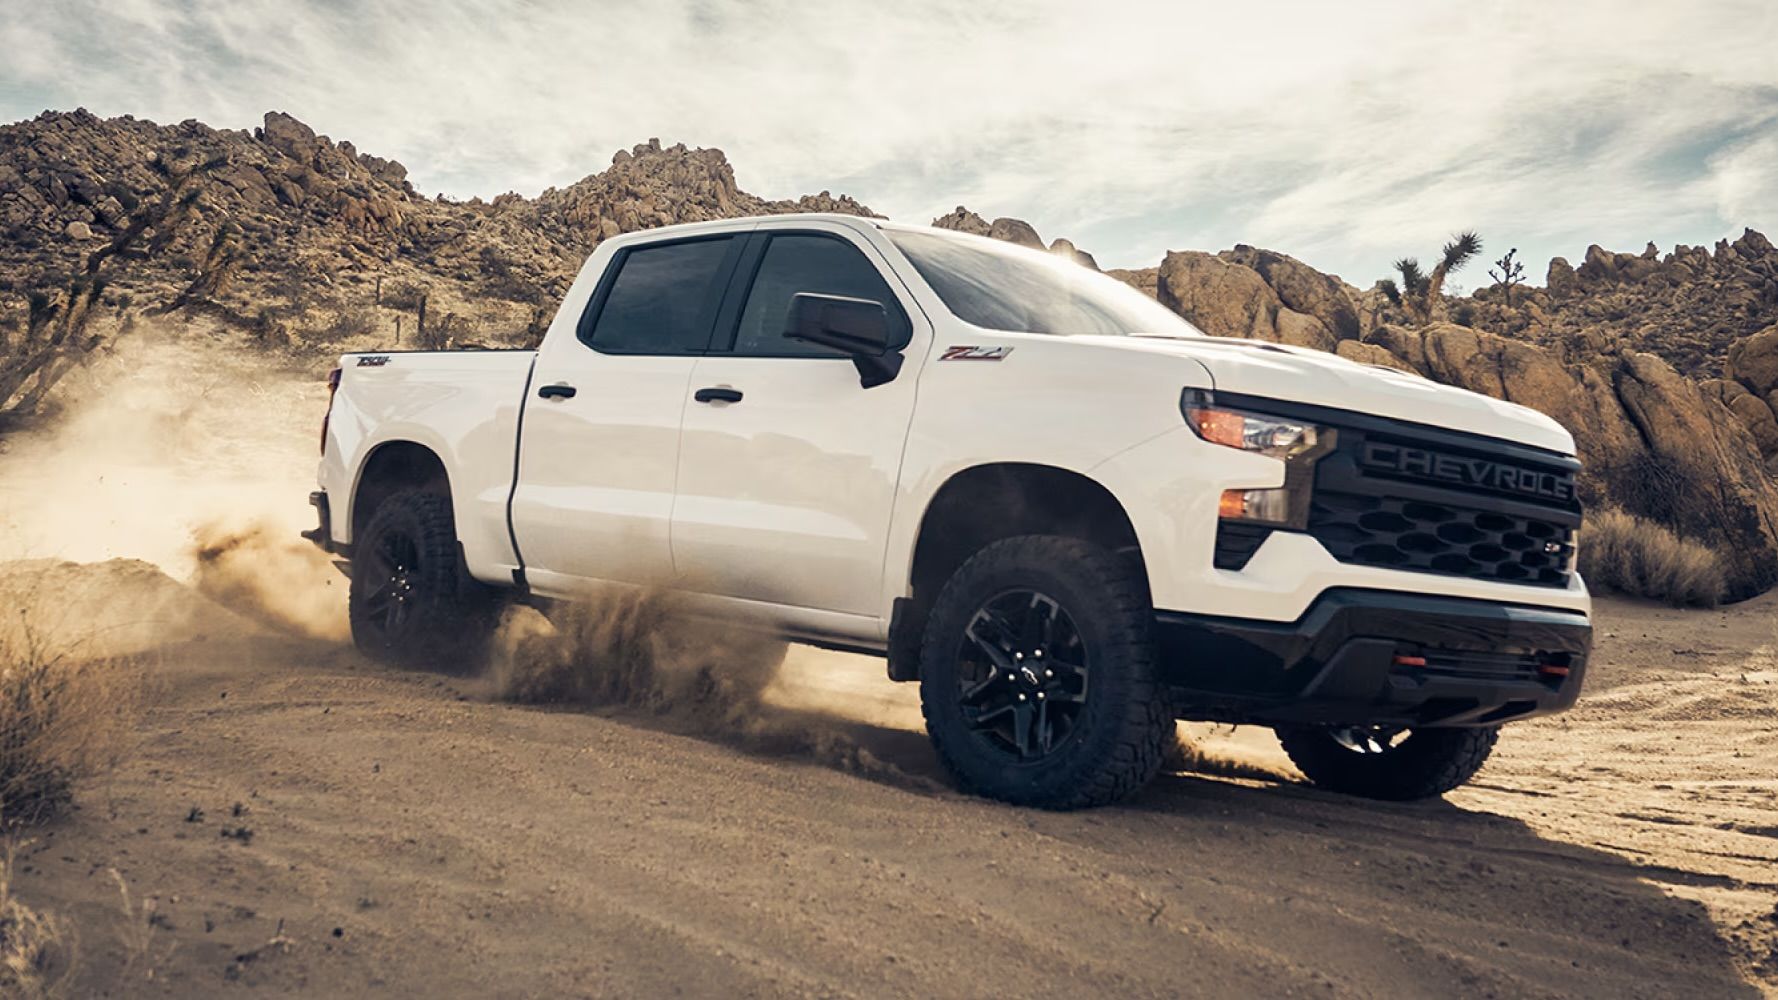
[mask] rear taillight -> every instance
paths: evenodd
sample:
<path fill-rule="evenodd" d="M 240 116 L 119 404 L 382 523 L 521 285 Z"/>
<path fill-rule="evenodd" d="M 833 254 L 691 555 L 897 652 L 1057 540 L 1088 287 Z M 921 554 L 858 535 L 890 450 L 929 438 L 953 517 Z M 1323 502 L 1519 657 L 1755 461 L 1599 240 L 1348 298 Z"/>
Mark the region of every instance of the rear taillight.
<path fill-rule="evenodd" d="M 329 372 L 327 379 L 329 390 L 329 397 L 328 404 L 321 427 L 320 442 L 321 453 L 325 456 L 325 448 L 331 413 L 331 409 L 341 381 L 342 369 L 337 367 Z"/>

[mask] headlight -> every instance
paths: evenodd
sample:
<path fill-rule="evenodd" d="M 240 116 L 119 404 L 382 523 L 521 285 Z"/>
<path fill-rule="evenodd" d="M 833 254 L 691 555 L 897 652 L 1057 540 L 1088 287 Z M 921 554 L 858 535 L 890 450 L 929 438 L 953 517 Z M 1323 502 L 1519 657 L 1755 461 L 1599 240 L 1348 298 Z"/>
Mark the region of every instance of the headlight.
<path fill-rule="evenodd" d="M 1286 460 L 1314 451 L 1325 435 L 1325 429 L 1315 425 L 1248 411 L 1216 406 L 1208 393 L 1188 390 L 1182 398 L 1182 411 L 1188 423 L 1197 434 L 1206 441 Z"/>
<path fill-rule="evenodd" d="M 1181 396 L 1181 410 L 1188 424 L 1201 440 L 1279 459 L 1285 464 L 1285 481 L 1282 487 L 1224 490 L 1219 500 L 1218 517 L 1298 530 L 1306 528 L 1315 461 L 1334 447 L 1335 430 L 1305 421 L 1219 405 L 1208 391 L 1187 389 Z"/>

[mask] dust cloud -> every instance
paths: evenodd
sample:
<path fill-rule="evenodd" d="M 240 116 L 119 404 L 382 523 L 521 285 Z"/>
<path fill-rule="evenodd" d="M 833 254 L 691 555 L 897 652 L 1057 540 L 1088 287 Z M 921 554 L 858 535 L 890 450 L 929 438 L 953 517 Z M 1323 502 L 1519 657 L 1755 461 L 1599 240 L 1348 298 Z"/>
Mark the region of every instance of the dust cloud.
<path fill-rule="evenodd" d="M 345 635 L 343 578 L 297 536 L 313 516 L 306 502 L 317 457 L 317 433 L 328 393 L 319 373 L 281 363 L 233 335 L 139 329 L 98 362 L 70 375 L 54 393 L 61 413 L 36 426 L 0 438 L 0 560 L 93 563 L 122 559 L 144 561 L 176 580 L 192 583 L 213 600 L 249 618 L 312 637 L 341 638 Z"/>
<path fill-rule="evenodd" d="M 576 705 L 586 707 L 621 706 L 646 712 L 672 727 L 733 743 L 753 752 L 809 758 L 841 770 L 898 784 L 926 787 L 935 784 L 880 758 L 849 732 L 842 717 L 808 705 L 794 706 L 773 695 L 789 644 L 769 634 L 695 617 L 677 594 L 659 589 L 610 587 L 589 591 L 571 603 L 553 606 L 548 617 L 528 608 L 511 608 L 503 619 L 491 656 L 489 675 L 496 697 L 520 703 Z"/>
<path fill-rule="evenodd" d="M 193 533 L 197 561 L 192 583 L 201 594 L 224 606 L 279 630 L 318 639 L 345 641 L 351 636 L 343 611 L 347 580 L 332 564 L 332 560 L 309 542 L 277 528 L 268 519 L 257 517 L 231 527 L 229 522 L 217 521 L 199 526 Z"/>

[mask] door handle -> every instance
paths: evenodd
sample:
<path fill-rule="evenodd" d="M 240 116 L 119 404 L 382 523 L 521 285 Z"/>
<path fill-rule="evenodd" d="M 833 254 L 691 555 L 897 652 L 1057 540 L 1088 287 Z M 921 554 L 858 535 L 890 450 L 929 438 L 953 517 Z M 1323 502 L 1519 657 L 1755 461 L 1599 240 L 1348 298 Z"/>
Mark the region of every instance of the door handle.
<path fill-rule="evenodd" d="M 558 383 L 539 387 L 538 396 L 545 399 L 563 399 L 572 398 L 577 392 L 576 388 L 571 385 Z"/>
<path fill-rule="evenodd" d="M 743 393 L 739 390 L 726 387 L 708 387 L 697 390 L 694 394 L 694 400 L 703 403 L 719 402 L 736 403 L 743 399 Z"/>

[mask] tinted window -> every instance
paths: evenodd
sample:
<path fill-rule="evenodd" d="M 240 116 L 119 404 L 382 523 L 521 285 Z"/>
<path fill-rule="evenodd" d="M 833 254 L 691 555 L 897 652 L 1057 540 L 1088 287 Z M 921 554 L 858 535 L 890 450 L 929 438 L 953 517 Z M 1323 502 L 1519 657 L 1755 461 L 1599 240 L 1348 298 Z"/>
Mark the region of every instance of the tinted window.
<path fill-rule="evenodd" d="M 1116 335 L 1140 333 L 1176 336 L 1202 335 L 1200 331 L 1147 296 L 1117 280 L 1063 258 L 978 237 L 889 230 L 888 235 L 947 306 L 961 320 L 991 330 L 1066 335 Z"/>
<path fill-rule="evenodd" d="M 906 344 L 906 322 L 891 292 L 875 267 L 857 248 L 840 239 L 813 235 L 772 235 L 762 257 L 738 325 L 733 348 L 736 354 L 839 356 L 829 349 L 784 337 L 792 296 L 804 292 L 851 297 L 883 303 L 889 315 L 893 343 Z"/>
<path fill-rule="evenodd" d="M 625 252 L 618 263 L 619 270 L 604 299 L 588 342 L 599 350 L 617 353 L 677 354 L 702 352 L 707 348 L 717 280 L 723 276 L 723 264 L 731 242 L 727 237 L 636 248 Z"/>

